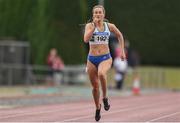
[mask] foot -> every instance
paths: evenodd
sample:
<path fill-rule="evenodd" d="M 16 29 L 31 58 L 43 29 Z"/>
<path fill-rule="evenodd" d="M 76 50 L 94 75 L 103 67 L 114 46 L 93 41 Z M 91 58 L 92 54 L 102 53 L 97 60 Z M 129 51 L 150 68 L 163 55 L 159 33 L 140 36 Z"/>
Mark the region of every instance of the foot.
<path fill-rule="evenodd" d="M 100 105 L 100 109 L 96 109 L 95 120 L 98 121 L 99 121 L 101 117 L 100 113 L 101 109 L 101 103 Z"/>
<path fill-rule="evenodd" d="M 110 104 L 108 102 L 108 98 L 103 98 L 104 108 L 107 112 L 110 108 Z"/>

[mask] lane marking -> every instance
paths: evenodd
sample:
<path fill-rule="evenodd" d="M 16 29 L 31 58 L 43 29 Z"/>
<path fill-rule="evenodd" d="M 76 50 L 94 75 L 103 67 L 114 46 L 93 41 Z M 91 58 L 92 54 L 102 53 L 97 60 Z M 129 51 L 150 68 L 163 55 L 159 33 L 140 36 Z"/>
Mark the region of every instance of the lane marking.
<path fill-rule="evenodd" d="M 82 105 L 71 104 L 71 105 L 62 106 L 61 104 L 60 108 L 64 108 L 63 107 L 67 109 L 61 109 L 52 111 L 51 109 L 47 109 L 47 108 L 43 110 L 40 111 L 42 112 L 39 112 L 39 114 L 44 114 L 42 113 L 46 114 L 45 113 L 53 112 L 62 111 L 67 110 L 65 111 L 72 110 L 76 110 L 80 108 L 81 109 L 85 108 L 89 108 L 93 107 L 93 105 L 89 106 L 82 107 Z M 17 114 L 11 114 L 13 113 L 9 114 L 3 114 L 0 112 L 1 117 L 0 118 L 1 119 L 9 118 L 13 117 L 11 118 L 18 116 L 16 117 L 21 116 L 31 115 L 35 114 L 34 115 L 38 114 L 37 110 L 25 111 L 17 109 L 19 110 L 15 111 L 17 110 L 13 111 Z M 114 105 L 119 104 L 119 100 L 115 100 L 114 103 Z M 131 99 L 131 101 L 134 100 L 140 100 L 138 99 Z M 127 104 L 124 102 L 123 100 L 123 104 Z M 74 106 L 76 108 L 70 108 Z M 31 113 L 34 112 L 35 112 L 37 113 Z M 125 107 L 127 106 L 125 105 L 124 105 Z M 133 106 L 132 104 L 131 106 Z M 50 108 L 49 106 L 48 108 Z M 57 107 L 58 109 L 58 106 Z"/>
<path fill-rule="evenodd" d="M 85 107 L 80 106 L 80 107 L 71 108 L 67 109 L 66 107 L 66 109 L 64 108 L 65 109 L 52 110 L 49 109 L 49 110 L 38 112 L 35 113 L 31 112 L 27 112 L 18 114 L 14 114 L 9 116 L 5 116 L 3 118 L 1 115 L 0 119 L 4 119 L 17 117 L 24 116 L 32 115 L 43 114 L 56 112 L 61 111 L 75 110 L 79 110 L 92 107 L 93 106 L 83 106 Z"/>
<path fill-rule="evenodd" d="M 38 112 L 33 113 L 31 110 L 31 112 L 27 112 L 18 114 L 13 114 L 9 116 L 7 116 L 7 115 L 3 117 L 1 115 L 0 119 L 4 119 L 18 117 L 32 115 L 44 114 L 49 113 L 57 112 L 67 110 L 65 111 L 70 110 L 75 110 L 89 108 L 94 107 L 92 106 L 86 106 L 82 107 L 82 105 L 74 108 L 70 108 L 72 107 L 71 105 L 69 109 L 66 108 L 68 107 L 65 107 L 66 109 L 53 110 L 49 109 Z M 165 102 L 161 102 L 161 103 L 154 104 L 141 106 L 139 107 L 131 108 L 127 108 L 113 112 L 107 113 L 101 113 L 105 115 L 126 111 L 133 110 L 145 107 L 148 107 L 152 105 L 155 105 L 160 104 Z M 85 115 L 87 116 L 77 117 L 75 119 L 79 118 L 77 119 L 83 119 L 84 117 L 87 118 L 85 117 L 90 118 L 94 116 Z M 116 103 L 120 101 L 118 100 L 115 101 Z M 132 98 L 134 99 L 132 100 L 138 100 L 136 99 Z M 71 120 L 72 119 L 67 119 L 67 120 Z M 142 100 L 141 98 L 140 100 Z M 71 118 L 73 119 L 75 118 Z"/>
<path fill-rule="evenodd" d="M 128 111 L 139 109 L 143 108 L 147 108 L 152 106 L 165 103 L 166 104 L 165 102 L 161 102 L 161 103 L 152 104 L 148 105 L 140 106 L 132 108 L 127 108 L 115 111 L 106 113 L 102 113 L 102 115 L 107 115 L 117 113 Z M 93 115 L 87 115 L 85 116 L 77 117 L 69 119 L 63 120 L 63 122 L 69 122 L 78 120 L 82 119 L 91 118 L 95 116 Z"/>
<path fill-rule="evenodd" d="M 166 118 L 179 114 L 180 112 L 175 112 L 175 113 L 164 115 L 160 117 L 155 118 L 151 120 L 145 122 L 148 123 L 153 122 L 161 119 Z"/>

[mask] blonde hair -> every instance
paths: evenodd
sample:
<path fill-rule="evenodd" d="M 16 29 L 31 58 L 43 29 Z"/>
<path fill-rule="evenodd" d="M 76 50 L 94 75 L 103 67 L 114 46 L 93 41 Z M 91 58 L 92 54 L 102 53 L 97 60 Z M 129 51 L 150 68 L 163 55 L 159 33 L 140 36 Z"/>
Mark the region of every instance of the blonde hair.
<path fill-rule="evenodd" d="M 92 14 L 94 11 L 94 9 L 98 8 L 102 8 L 104 15 L 105 13 L 105 8 L 101 5 L 95 5 L 92 10 Z"/>

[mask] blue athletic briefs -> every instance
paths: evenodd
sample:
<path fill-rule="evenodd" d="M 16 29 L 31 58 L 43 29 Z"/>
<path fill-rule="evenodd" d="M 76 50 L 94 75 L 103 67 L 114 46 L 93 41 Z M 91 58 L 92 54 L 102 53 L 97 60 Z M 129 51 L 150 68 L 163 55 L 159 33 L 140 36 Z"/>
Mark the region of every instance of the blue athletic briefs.
<path fill-rule="evenodd" d="M 92 63 L 98 68 L 99 64 L 103 61 L 108 59 L 112 57 L 111 56 L 109 52 L 108 54 L 97 56 L 88 55 L 88 60 Z"/>

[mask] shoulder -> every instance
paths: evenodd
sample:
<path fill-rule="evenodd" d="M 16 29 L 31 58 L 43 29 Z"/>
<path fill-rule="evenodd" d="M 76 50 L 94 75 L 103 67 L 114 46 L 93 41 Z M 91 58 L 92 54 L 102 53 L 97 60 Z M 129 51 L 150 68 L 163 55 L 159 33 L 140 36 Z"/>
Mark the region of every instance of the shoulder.
<path fill-rule="evenodd" d="M 89 22 L 91 23 L 88 23 L 84 26 L 87 28 L 92 28 L 94 26 L 93 23 Z"/>
<path fill-rule="evenodd" d="M 86 26 L 92 25 L 92 23 L 90 22 L 85 24 L 87 25 Z"/>
<path fill-rule="evenodd" d="M 108 26 L 115 26 L 115 24 L 107 22 Z"/>
<path fill-rule="evenodd" d="M 87 23 L 85 26 L 85 31 L 94 29 L 96 27 L 92 24 L 94 23 L 89 22 L 91 23 Z"/>
<path fill-rule="evenodd" d="M 109 27 L 110 31 L 114 30 L 114 28 L 116 28 L 115 24 L 111 23 L 107 23 L 108 27 Z"/>

